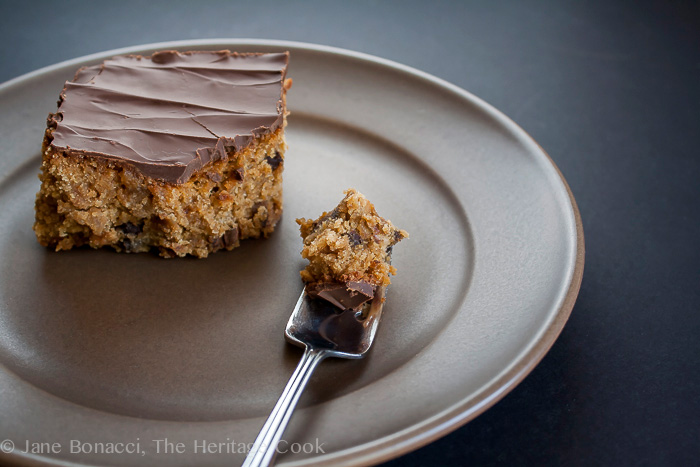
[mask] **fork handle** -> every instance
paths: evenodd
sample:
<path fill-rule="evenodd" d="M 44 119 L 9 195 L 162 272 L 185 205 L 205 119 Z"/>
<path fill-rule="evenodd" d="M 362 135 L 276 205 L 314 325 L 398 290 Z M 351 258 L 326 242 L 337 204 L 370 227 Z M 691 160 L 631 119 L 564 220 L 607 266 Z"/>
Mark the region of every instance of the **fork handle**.
<path fill-rule="evenodd" d="M 317 366 L 327 355 L 326 350 L 318 350 L 307 346 L 305 351 L 295 371 L 288 382 L 283 392 L 265 423 L 248 454 L 242 467 L 254 467 L 270 465 L 277 451 L 278 444 L 285 430 L 298 401 L 311 375 Z"/>

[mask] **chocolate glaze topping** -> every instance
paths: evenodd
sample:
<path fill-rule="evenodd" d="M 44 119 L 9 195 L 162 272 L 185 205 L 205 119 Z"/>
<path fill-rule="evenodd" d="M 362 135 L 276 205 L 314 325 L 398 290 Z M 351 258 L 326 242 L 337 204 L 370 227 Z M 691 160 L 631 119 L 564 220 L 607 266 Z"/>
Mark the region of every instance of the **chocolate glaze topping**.
<path fill-rule="evenodd" d="M 178 184 L 186 182 L 193 174 L 210 162 L 228 158 L 227 153 L 245 148 L 256 136 L 274 131 L 282 125 L 284 116 L 283 86 L 288 62 L 288 53 L 262 54 L 238 54 L 227 51 L 207 52 L 190 52 L 162 51 L 149 57 L 133 56 L 117 56 L 100 65 L 80 69 L 73 80 L 64 86 L 56 115 L 50 116 L 50 126 L 54 128 L 50 144 L 53 148 L 79 154 L 87 154 L 133 165 L 146 176 Z"/>
<path fill-rule="evenodd" d="M 306 293 L 312 298 L 321 298 L 331 303 L 342 310 L 353 309 L 357 310 L 362 305 L 373 298 L 375 293 L 375 287 L 365 281 L 349 281 L 347 282 L 319 282 L 306 285 Z"/>

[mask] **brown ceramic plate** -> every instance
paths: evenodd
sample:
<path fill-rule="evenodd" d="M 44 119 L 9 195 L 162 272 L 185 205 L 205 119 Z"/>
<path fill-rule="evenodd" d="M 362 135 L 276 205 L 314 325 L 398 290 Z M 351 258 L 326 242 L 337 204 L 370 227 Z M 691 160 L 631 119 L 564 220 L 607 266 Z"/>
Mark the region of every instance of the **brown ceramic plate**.
<path fill-rule="evenodd" d="M 278 462 L 285 465 L 360 465 L 380 462 L 419 447 L 469 421 L 511 390 L 537 363 L 553 343 L 567 319 L 579 288 L 583 265 L 583 237 L 577 208 L 564 180 L 542 149 L 507 117 L 469 93 L 425 73 L 375 57 L 326 47 L 287 42 L 218 40 L 159 44 L 108 52 L 66 62 L 20 77 L 0 87 L 2 151 L 0 158 L 0 444 L 5 460 L 26 464 L 231 465 L 242 462 L 246 444 L 252 442 L 302 354 L 283 340 L 283 328 L 302 287 L 297 271 L 304 265 L 295 217 L 314 217 L 339 202 L 344 188 L 355 187 L 374 201 L 379 212 L 412 235 L 395 248 L 394 263 L 399 272 L 390 288 L 384 318 L 373 349 L 364 361 L 326 361 L 313 377 L 285 435 Z M 53 108 L 64 81 L 78 68 L 120 53 L 143 53 L 168 48 L 253 51 L 290 50 L 294 86 L 289 95 L 288 155 L 285 164 L 285 213 L 271 239 L 245 242 L 240 249 L 206 258 L 167 260 L 146 254 L 130 255 L 84 249 L 54 254 L 38 245 L 31 230 L 44 118 Z"/>

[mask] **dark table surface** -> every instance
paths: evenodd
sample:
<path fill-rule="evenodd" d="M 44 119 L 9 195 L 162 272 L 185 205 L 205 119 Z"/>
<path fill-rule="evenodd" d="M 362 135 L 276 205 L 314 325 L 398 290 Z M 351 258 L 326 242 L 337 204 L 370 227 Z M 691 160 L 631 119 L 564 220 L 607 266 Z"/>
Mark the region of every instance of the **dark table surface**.
<path fill-rule="evenodd" d="M 586 261 L 582 287 L 570 320 L 547 356 L 516 389 L 478 418 L 441 439 L 386 465 L 700 465 L 700 88 L 700 2 L 595 2 L 561 1 L 475 2 L 259 1 L 255 2 L 123 1 L 114 2 L 0 2 L 0 82 L 66 59 L 114 48 L 169 40 L 215 38 L 261 38 L 293 40 L 330 45 L 365 52 L 410 65 L 456 84 L 501 109 L 535 138 L 552 157 L 569 183 L 581 210 L 586 242 Z"/>

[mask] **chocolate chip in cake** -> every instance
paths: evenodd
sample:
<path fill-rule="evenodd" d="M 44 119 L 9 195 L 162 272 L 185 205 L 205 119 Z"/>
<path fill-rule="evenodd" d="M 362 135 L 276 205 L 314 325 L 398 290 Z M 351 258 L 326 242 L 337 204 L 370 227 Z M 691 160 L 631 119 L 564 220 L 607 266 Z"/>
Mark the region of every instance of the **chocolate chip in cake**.
<path fill-rule="evenodd" d="M 283 159 L 281 155 L 277 150 L 274 157 L 272 157 L 266 156 L 265 161 L 269 164 L 273 171 L 277 169 L 283 162 Z"/>
<path fill-rule="evenodd" d="M 336 207 L 333 211 L 326 213 L 314 222 L 313 221 L 312 232 L 316 232 L 327 220 L 333 220 L 338 218 L 340 214 L 338 209 Z"/>
<path fill-rule="evenodd" d="M 210 238 L 211 252 L 215 252 L 224 248 L 224 243 L 223 236 L 219 237 L 213 238 Z"/>
<path fill-rule="evenodd" d="M 138 249 L 139 243 L 135 241 L 128 237 L 127 237 L 123 239 L 122 243 L 125 251 L 128 252 L 136 252 Z"/>
<path fill-rule="evenodd" d="M 252 207 L 251 215 L 251 219 L 255 218 L 263 207 L 265 208 L 265 211 L 261 212 L 261 228 L 265 228 L 267 226 L 268 220 L 271 210 L 271 204 L 266 201 L 264 202 L 259 202 L 255 203 Z"/>
<path fill-rule="evenodd" d="M 350 244 L 350 245 L 354 247 L 362 244 L 363 241 L 362 238 L 358 232 L 354 230 L 353 230 L 346 233 L 344 234 L 349 238 Z"/>
<path fill-rule="evenodd" d="M 130 222 L 126 222 L 125 224 L 122 224 L 116 227 L 117 229 L 126 234 L 138 234 L 142 232 L 142 225 L 136 225 Z"/>
<path fill-rule="evenodd" d="M 239 232 L 237 227 L 235 227 L 227 231 L 226 231 L 222 237 L 223 242 L 226 247 L 233 246 L 239 246 Z"/>
<path fill-rule="evenodd" d="M 208 172 L 207 175 L 208 178 L 212 181 L 216 183 L 217 183 L 221 182 L 222 178 L 221 174 L 216 172 Z"/>

